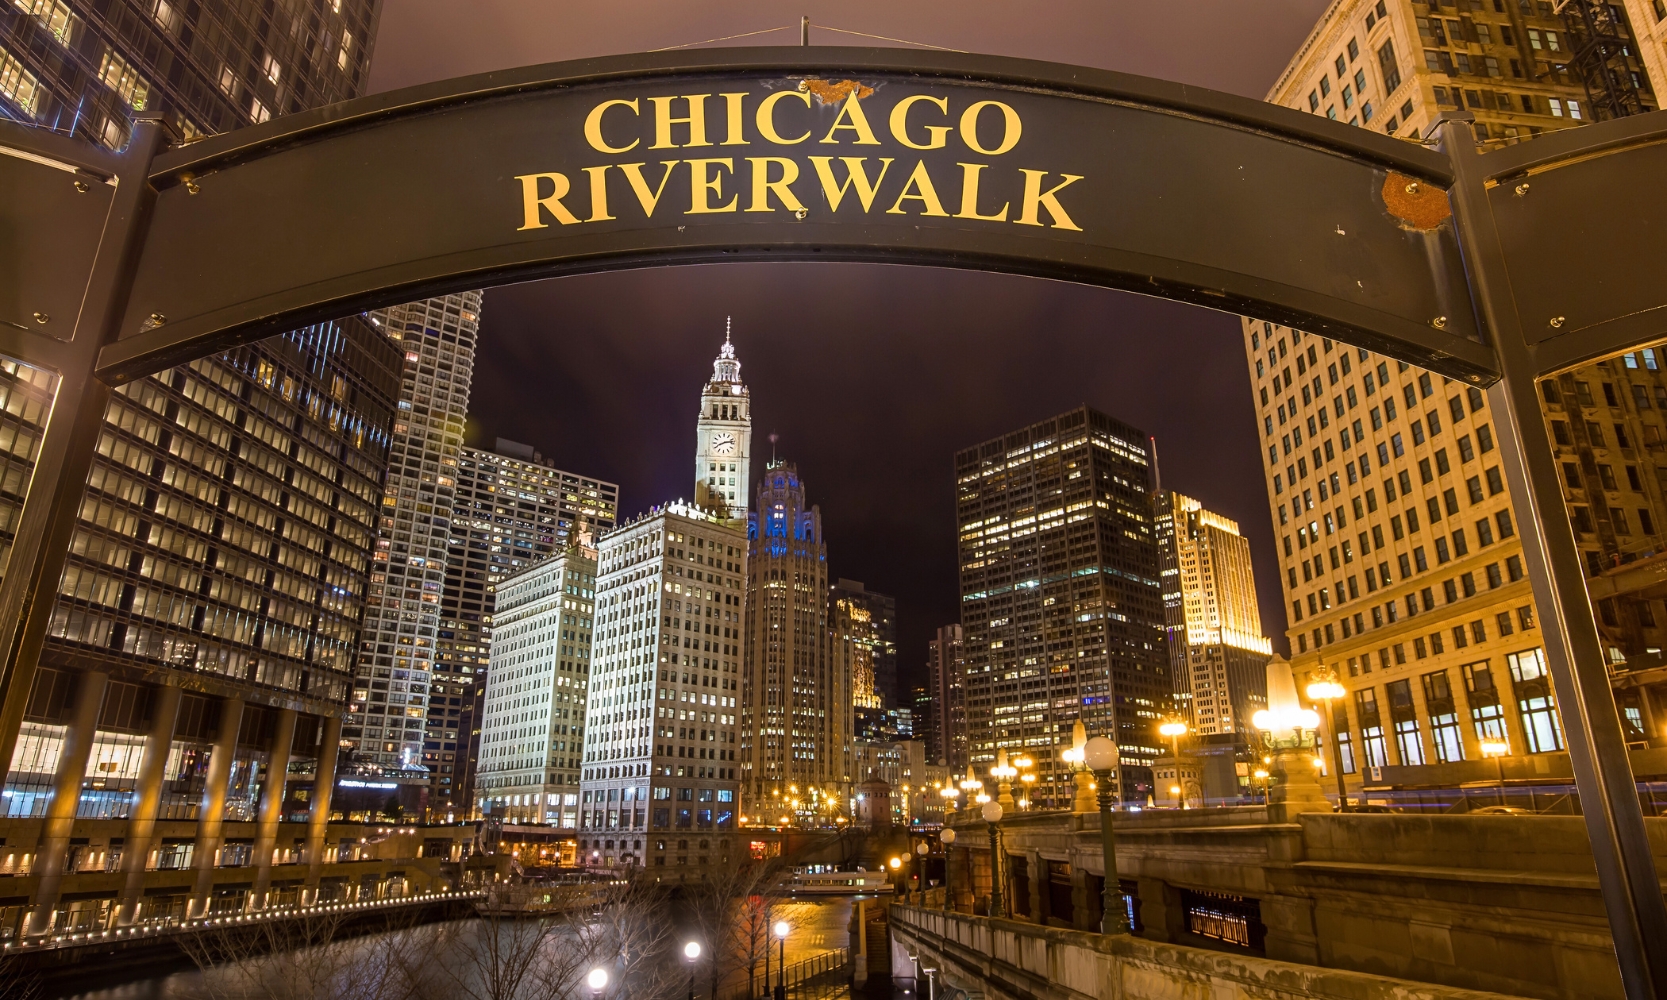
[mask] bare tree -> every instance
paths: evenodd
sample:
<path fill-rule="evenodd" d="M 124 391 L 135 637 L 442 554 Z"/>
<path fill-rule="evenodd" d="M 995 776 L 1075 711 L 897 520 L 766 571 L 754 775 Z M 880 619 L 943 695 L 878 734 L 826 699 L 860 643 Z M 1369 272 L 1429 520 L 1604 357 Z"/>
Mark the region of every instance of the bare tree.
<path fill-rule="evenodd" d="M 750 997 L 759 965 L 768 946 L 768 903 L 766 895 L 784 866 L 780 859 L 756 860 L 748 858 L 732 869 L 711 874 L 691 894 L 693 915 L 709 950 L 708 970 L 709 997 L 718 1000 L 720 986 L 728 986 L 745 971 Z"/>
<path fill-rule="evenodd" d="M 441 1000 L 430 991 L 430 971 L 450 932 L 445 925 L 416 926 L 413 916 L 390 915 L 369 934 L 347 934 L 345 912 L 324 912 L 256 923 L 206 925 L 180 937 L 180 947 L 202 971 L 201 989 L 210 1000 L 419 1000 Z"/>

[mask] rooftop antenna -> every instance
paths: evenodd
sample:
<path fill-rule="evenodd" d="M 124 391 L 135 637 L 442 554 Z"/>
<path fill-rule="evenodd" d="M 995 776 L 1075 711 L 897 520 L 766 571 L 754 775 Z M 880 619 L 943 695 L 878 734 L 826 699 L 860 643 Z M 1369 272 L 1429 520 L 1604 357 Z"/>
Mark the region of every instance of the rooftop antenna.
<path fill-rule="evenodd" d="M 810 24 L 808 15 L 801 15 L 801 47 L 809 47 L 809 32 Z"/>
<path fill-rule="evenodd" d="M 1153 473 L 1155 480 L 1155 487 L 1154 492 L 1158 494 L 1162 494 L 1161 475 L 1161 470 L 1159 466 L 1155 436 L 1149 436 L 1149 443 L 1152 460 Z"/>
<path fill-rule="evenodd" d="M 729 343 L 729 325 L 732 317 L 726 316 L 724 318 L 724 343 Z"/>
<path fill-rule="evenodd" d="M 776 445 L 779 435 L 773 431 L 768 437 L 772 447 L 771 467 L 773 467 L 777 461 L 776 450 Z"/>

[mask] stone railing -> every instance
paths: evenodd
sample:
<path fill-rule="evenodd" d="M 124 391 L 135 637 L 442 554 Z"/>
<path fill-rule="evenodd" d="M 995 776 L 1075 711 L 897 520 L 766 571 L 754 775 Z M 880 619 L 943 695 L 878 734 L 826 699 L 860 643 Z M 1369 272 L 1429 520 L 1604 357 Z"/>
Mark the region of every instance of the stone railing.
<path fill-rule="evenodd" d="M 890 911 L 892 976 L 925 980 L 924 968 L 935 969 L 934 993 L 939 997 L 966 995 L 997 1000 L 1191 1000 L 1223 996 L 1239 1000 L 1288 1000 L 1295 996 L 1339 1000 L 1491 1000 L 1504 995 L 1452 988 L 1125 936 L 1118 937 L 893 904 Z M 924 982 L 915 991 L 925 995 Z"/>

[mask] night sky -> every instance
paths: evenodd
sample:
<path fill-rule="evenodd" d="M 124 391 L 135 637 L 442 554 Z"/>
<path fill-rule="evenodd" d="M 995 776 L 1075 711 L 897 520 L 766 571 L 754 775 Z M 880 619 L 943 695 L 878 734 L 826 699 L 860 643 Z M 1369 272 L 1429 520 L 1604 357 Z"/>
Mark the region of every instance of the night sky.
<path fill-rule="evenodd" d="M 921 677 L 931 631 L 958 618 L 952 459 L 956 450 L 1087 402 L 1156 436 L 1163 482 L 1236 519 L 1253 541 L 1264 626 L 1282 648 L 1285 622 L 1243 348 L 1236 317 L 1140 296 L 1038 279 L 920 267 L 783 263 L 667 267 L 575 277 L 498 288 L 487 292 L 470 409 L 468 443 L 489 445 L 498 436 L 530 443 L 561 468 L 618 482 L 625 517 L 663 500 L 692 496 L 697 401 L 730 315 L 754 408 L 754 470 L 762 470 L 776 432 L 780 456 L 799 465 L 811 502 L 821 506 L 832 577 L 852 578 L 898 598 L 901 683 Z M 1262 97 L 1325 5 L 1325 0 L 1180 0 L 1140 5 L 1088 0 L 1026 4 L 981 1 L 952 4 L 855 2 L 810 9 L 813 44 L 889 44 L 816 29 L 814 23 L 959 49 L 1101 67 Z M 389 0 L 381 20 L 369 89 L 374 92 L 500 68 L 659 48 L 791 24 L 791 29 L 722 44 L 797 44 L 798 10 L 771 3 L 634 2 L 534 4 L 519 0 Z"/>

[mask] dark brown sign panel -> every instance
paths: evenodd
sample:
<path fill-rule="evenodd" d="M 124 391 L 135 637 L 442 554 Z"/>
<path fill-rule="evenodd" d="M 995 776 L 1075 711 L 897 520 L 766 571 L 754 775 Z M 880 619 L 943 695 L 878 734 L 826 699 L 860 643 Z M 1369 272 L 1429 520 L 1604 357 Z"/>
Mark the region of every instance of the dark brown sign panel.
<path fill-rule="evenodd" d="M 1458 377 L 1487 380 L 1493 365 L 1477 333 L 1444 192 L 1445 158 L 1413 145 L 1275 107 L 1112 74 L 997 59 L 913 54 L 905 71 L 892 53 L 753 49 L 717 54 L 722 63 L 690 68 L 687 56 L 622 58 L 455 83 L 447 95 L 406 92 L 288 118 L 163 155 L 152 174 L 161 190 L 121 336 L 100 365 L 105 376 L 132 377 L 224 344 L 413 295 L 573 271 L 684 261 L 748 259 L 896 261 L 1037 274 L 1142 291 L 1278 320 L 1388 352 Z"/>

